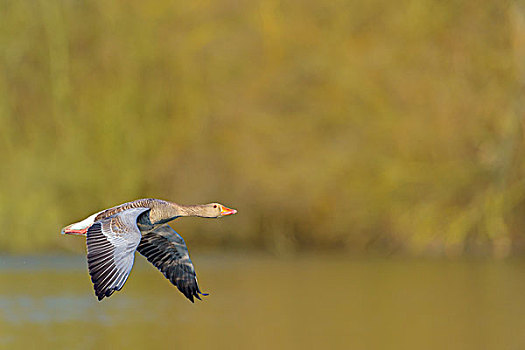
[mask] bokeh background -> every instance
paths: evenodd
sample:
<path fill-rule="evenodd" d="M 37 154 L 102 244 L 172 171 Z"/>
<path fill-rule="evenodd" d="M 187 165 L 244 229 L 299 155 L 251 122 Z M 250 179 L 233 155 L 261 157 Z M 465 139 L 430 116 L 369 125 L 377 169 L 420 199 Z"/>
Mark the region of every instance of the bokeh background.
<path fill-rule="evenodd" d="M 425 267 L 404 262 L 365 263 L 363 268 L 338 267 L 339 261 L 318 272 L 315 267 L 334 255 L 344 260 L 373 256 L 460 259 L 476 257 L 484 263 L 461 265 L 459 276 L 433 282 L 441 286 L 477 276 L 481 279 L 459 288 L 457 293 L 419 319 L 420 304 L 414 311 L 413 323 L 429 327 L 415 335 L 389 329 L 406 310 L 395 302 L 384 305 L 390 316 L 367 322 L 379 329 L 334 328 L 302 343 L 345 347 L 351 341 L 358 348 L 403 344 L 403 348 L 429 348 L 425 337 L 433 334 L 432 314 L 452 304 L 463 305 L 477 292 L 493 289 L 465 310 L 465 328 L 453 329 L 464 341 L 443 344 L 444 337 L 430 342 L 439 348 L 489 346 L 501 338 L 512 339 L 517 349 L 525 344 L 509 327 L 521 325 L 511 310 L 525 310 L 525 303 L 509 305 L 498 291 L 523 292 L 522 264 L 517 262 L 525 252 L 525 178 L 524 153 L 525 5 L 522 1 L 334 0 L 97 1 L 0 1 L 0 252 L 4 253 L 5 285 L 25 280 L 11 280 L 23 256 L 84 255 L 84 241 L 59 235 L 60 228 L 102 209 L 137 198 L 154 197 L 190 204 L 218 201 L 239 210 L 237 216 L 218 220 L 180 220 L 173 225 L 184 236 L 192 252 L 212 252 L 201 262 L 205 276 L 214 281 L 218 256 L 243 255 L 224 262 L 235 276 L 252 274 L 261 283 L 294 281 L 306 289 L 343 279 L 350 290 L 355 287 L 354 277 L 384 269 L 405 277 L 384 287 L 381 273 L 368 286 L 375 298 L 354 295 L 345 306 L 369 302 L 381 314 L 377 301 L 386 299 L 377 290 L 405 290 L 428 274 L 454 274 L 457 266 Z M 294 334 L 310 329 L 290 326 L 304 319 L 303 314 L 315 297 L 289 310 L 291 320 L 268 312 L 267 319 L 288 320 L 278 326 Z M 344 326 L 345 316 L 337 313 L 338 308 L 350 314 L 356 310 L 333 305 L 333 312 L 318 315 Z M 4 299 L 4 313 L 18 315 L 27 301 Z M 473 319 L 492 319 L 501 329 L 469 320 L 471 309 L 485 310 Z M 443 314 L 442 327 L 453 325 L 457 314 Z M 276 347 L 290 348 L 297 342 L 276 338 Z M 171 294 L 171 286 L 159 275 L 155 282 Z M 336 342 L 338 332 L 354 330 L 353 336 Z M 61 279 L 40 276 L 42 288 Z M 439 290 L 424 284 L 421 299 Z M 272 340 L 260 334 L 259 347 L 267 348 Z M 493 315 L 506 306 L 509 312 L 503 320 Z M 278 275 L 279 264 L 289 266 L 289 275 Z M 303 275 L 299 266 L 310 266 L 316 273 Z M 341 272 L 325 280 L 321 276 L 330 269 Z M 39 278 L 30 262 L 24 273 Z M 224 311 L 235 305 L 231 299 L 223 298 Z M 78 281 L 89 278 L 80 264 Z M 248 339 L 238 347 L 258 348 Z M 234 270 L 239 265 L 252 266 L 251 271 Z M 477 337 L 499 329 L 491 339 Z M 78 289 L 90 291 L 89 279 Z M 107 320 L 111 316 L 97 314 L 96 320 Z M 248 301 L 241 311 L 251 315 Z M 16 332 L 12 317 L 4 319 Z M 280 295 L 267 299 L 273 306 Z M 60 266 L 48 262 L 48 271 Z M 303 285 L 300 276 L 313 281 Z"/>

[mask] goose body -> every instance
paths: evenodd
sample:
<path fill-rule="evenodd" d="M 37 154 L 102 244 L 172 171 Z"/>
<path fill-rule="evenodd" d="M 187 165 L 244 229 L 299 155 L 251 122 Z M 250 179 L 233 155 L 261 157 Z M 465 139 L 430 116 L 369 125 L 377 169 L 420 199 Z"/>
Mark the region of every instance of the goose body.
<path fill-rule="evenodd" d="M 194 298 L 201 299 L 199 295 L 207 295 L 200 291 L 194 267 L 191 261 L 184 239 L 166 223 L 181 216 L 194 216 L 210 218 L 215 218 L 235 214 L 237 210 L 228 208 L 218 203 L 213 203 L 202 205 L 182 205 L 158 199 L 148 198 L 128 202 L 93 214 L 81 221 L 67 226 L 62 229 L 62 234 L 69 234 L 86 236 L 88 268 L 98 301 L 108 297 L 123 287 L 131 271 L 134 260 L 135 251 L 137 251 L 162 272 L 167 279 L 179 289 L 190 301 L 194 302 Z"/>

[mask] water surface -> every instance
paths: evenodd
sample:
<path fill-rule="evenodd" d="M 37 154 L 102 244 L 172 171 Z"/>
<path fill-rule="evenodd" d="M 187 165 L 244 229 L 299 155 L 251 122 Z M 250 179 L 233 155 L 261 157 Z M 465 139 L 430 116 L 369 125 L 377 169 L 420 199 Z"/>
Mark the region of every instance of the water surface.
<path fill-rule="evenodd" d="M 0 348 L 61 348 L 84 349 L 103 348 L 270 349 L 525 349 L 525 263 L 520 261 L 422 261 L 391 259 L 353 259 L 342 257 L 310 255 L 287 259 L 256 255 L 233 255 L 193 254 L 202 289 L 210 293 L 204 302 L 190 303 L 156 270 L 140 257 L 124 289 L 100 303 L 94 297 L 84 257 L 0 257 Z"/>

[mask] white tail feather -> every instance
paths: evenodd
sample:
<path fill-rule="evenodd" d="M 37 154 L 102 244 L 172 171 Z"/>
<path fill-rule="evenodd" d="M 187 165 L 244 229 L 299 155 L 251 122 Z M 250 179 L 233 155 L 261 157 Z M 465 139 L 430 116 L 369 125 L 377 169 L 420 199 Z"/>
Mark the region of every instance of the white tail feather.
<path fill-rule="evenodd" d="M 95 219 L 97 215 L 101 213 L 103 211 L 101 211 L 94 214 L 79 222 L 74 223 L 67 226 L 62 229 L 61 232 L 63 234 L 68 234 L 83 235 L 91 225 L 93 225 Z"/>

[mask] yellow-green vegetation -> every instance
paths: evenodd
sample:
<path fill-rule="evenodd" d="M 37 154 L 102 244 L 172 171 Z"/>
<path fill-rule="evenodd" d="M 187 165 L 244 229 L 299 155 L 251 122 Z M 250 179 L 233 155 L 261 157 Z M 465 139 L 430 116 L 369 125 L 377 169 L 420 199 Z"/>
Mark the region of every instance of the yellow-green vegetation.
<path fill-rule="evenodd" d="M 186 204 L 219 201 L 240 210 L 237 216 L 213 222 L 188 219 L 177 224 L 189 242 L 201 245 L 261 247 L 283 252 L 314 248 L 416 254 L 449 254 L 476 253 L 504 255 L 525 250 L 525 195 L 522 84 L 525 68 L 525 20 L 519 3 L 495 0 L 482 2 L 401 0 L 343 1 L 286 0 L 120 1 L 6 1 L 0 5 L 0 228 L 0 250 L 15 252 L 80 250 L 58 234 L 61 227 L 106 207 L 141 197 L 159 197 Z"/>

